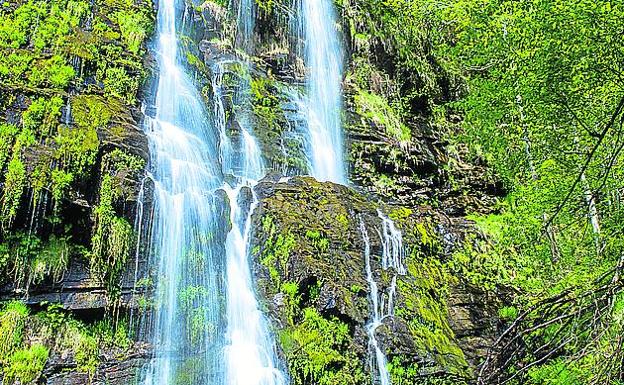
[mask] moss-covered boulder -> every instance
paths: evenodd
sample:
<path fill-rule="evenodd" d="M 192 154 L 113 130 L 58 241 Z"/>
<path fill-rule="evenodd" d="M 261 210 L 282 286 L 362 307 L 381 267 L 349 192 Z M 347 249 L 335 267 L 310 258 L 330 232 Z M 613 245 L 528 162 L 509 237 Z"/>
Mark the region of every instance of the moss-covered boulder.
<path fill-rule="evenodd" d="M 454 315 L 465 314 L 462 302 L 453 300 L 461 295 L 461 279 L 455 275 L 448 263 L 450 254 L 463 240 L 465 228 L 428 208 L 414 210 L 399 206 L 387 206 L 348 187 L 329 183 L 321 183 L 309 177 L 280 178 L 270 176 L 256 187 L 259 203 L 253 218 L 255 229 L 252 250 L 259 290 L 273 323 L 277 337 L 294 384 L 367 384 L 376 373 L 369 364 L 369 338 L 366 327 L 372 318 L 371 289 L 367 279 L 364 228 L 369 239 L 372 275 L 385 302 L 394 286 L 394 311 L 384 318 L 376 331 L 376 338 L 388 358 L 388 367 L 395 384 L 414 384 L 439 377 L 451 381 L 469 380 L 473 375 L 474 359 L 470 346 L 463 337 L 473 333 L 490 342 L 495 323 L 495 316 L 480 309 L 469 309 L 485 319 L 486 327 L 477 329 L 465 319 L 452 319 Z M 383 234 L 383 218 L 390 217 L 403 234 L 402 262 L 405 271 L 383 267 L 383 248 L 388 246 Z"/>

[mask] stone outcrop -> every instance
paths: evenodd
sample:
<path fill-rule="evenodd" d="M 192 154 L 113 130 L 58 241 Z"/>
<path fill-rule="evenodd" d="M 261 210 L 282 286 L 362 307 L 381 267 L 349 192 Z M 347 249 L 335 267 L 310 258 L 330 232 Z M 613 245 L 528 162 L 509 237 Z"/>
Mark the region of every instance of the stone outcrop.
<path fill-rule="evenodd" d="M 43 374 L 46 378 L 45 385 L 81 385 L 85 384 L 100 385 L 121 385 L 136 384 L 141 377 L 142 370 L 150 358 L 151 354 L 148 348 L 140 344 L 135 344 L 126 352 L 115 357 L 112 352 L 105 352 L 102 358 L 102 360 L 95 373 L 82 372 L 77 370 L 77 365 L 75 361 L 72 357 L 55 355 L 49 359 Z"/>
<path fill-rule="evenodd" d="M 259 204 L 254 216 L 254 239 L 252 248 L 258 285 L 278 336 L 295 384 L 306 384 L 337 376 L 348 376 L 344 383 L 362 383 L 372 375 L 367 363 L 369 350 L 366 326 L 370 321 L 371 308 L 370 289 L 366 277 L 363 237 L 360 228 L 360 220 L 370 234 L 372 273 L 380 283 L 379 292 L 389 292 L 395 271 L 382 269 L 382 225 L 378 210 L 387 213 L 403 232 L 406 274 L 396 276 L 395 314 L 385 318 L 376 333 L 383 350 L 396 370 L 390 372 L 396 380 L 411 380 L 435 377 L 468 381 L 473 375 L 479 356 L 493 341 L 496 330 L 496 299 L 479 290 L 466 286 L 447 263 L 471 230 L 469 222 L 453 220 L 425 206 L 418 209 L 387 205 L 345 186 L 319 182 L 307 177 L 282 178 L 269 176 L 256 187 Z M 335 358 L 319 363 L 306 349 L 305 343 L 327 350 Z M 348 330 L 340 340 L 314 339 L 316 334 L 329 332 L 334 328 Z M 310 377 L 302 376 L 300 366 L 311 362 L 321 368 Z M 300 340 L 303 335 L 311 336 L 312 341 Z M 410 368 L 409 375 L 397 368 Z"/>
<path fill-rule="evenodd" d="M 405 275 L 396 275 L 395 312 L 376 330 L 376 338 L 388 358 L 394 382 L 406 384 L 437 378 L 455 383 L 470 382 L 479 360 L 494 340 L 500 324 L 496 313 L 501 301 L 497 294 L 472 286 L 449 263 L 474 231 L 472 224 L 461 217 L 470 212 L 489 213 L 504 189 L 479 160 L 469 162 L 463 150 L 448 143 L 445 133 L 455 127 L 441 127 L 433 123 L 427 111 L 396 117 L 376 79 L 383 79 L 383 69 L 376 68 L 366 86 L 354 80 L 355 61 L 367 52 L 349 45 L 351 57 L 345 81 L 346 143 L 352 187 L 321 183 L 307 177 L 283 177 L 304 173 L 307 165 L 302 149 L 306 146 L 302 112 L 297 109 L 303 91 L 302 72 L 288 40 L 284 15 L 259 14 L 252 58 L 236 50 L 233 28 L 224 8 L 215 2 L 205 2 L 202 6 L 187 8 L 184 51 L 208 106 L 218 97 L 211 81 L 218 64 L 226 80 L 221 91 L 225 110 L 250 106 L 253 129 L 261 145 L 267 165 L 276 173 L 267 176 L 255 189 L 259 204 L 253 218 L 254 237 L 251 248 L 259 294 L 277 337 L 280 352 L 295 385 L 338 382 L 351 385 L 371 384 L 369 337 L 365 329 L 371 318 L 371 293 L 365 271 L 364 242 L 360 222 L 370 235 L 372 269 L 381 291 L 390 290 L 396 271 L 382 269 L 381 212 L 391 218 L 403 234 Z M 34 282 L 11 279 L 8 273 L 0 284 L 0 300 L 22 299 L 35 310 L 47 303 L 60 303 L 67 312 L 87 324 L 102 319 L 109 310 L 145 313 L 151 309 L 152 279 L 145 248 L 140 248 L 137 259 L 130 255 L 119 275 L 114 301 L 106 282 L 93 274 L 91 261 L 83 255 L 72 255 L 61 274 L 51 274 Z M 132 224 L 138 211 L 137 196 L 143 186 L 145 216 L 150 210 L 150 185 L 141 186 L 141 173 L 103 169 L 103 158 L 117 149 L 146 161 L 149 157 L 147 139 L 140 127 L 143 116 L 136 106 L 120 105 L 105 101 L 115 113 L 111 120 L 96 129 L 99 145 L 95 161 L 85 179 L 75 185 L 64 198 L 60 210 L 63 221 L 73 224 L 71 239 L 78 247 L 90 248 L 95 209 L 100 202 L 98 189 L 106 172 L 123 182 L 124 195 L 114 201 L 114 212 Z M 79 369 L 73 351 L 63 352 L 53 349 L 39 380 L 52 385 L 131 383 L 150 355 L 149 346 L 136 342 L 125 350 L 103 349 L 93 371 Z M 1 103 L 4 109 L 1 121 L 17 124 L 34 98 L 21 92 Z M 24 154 L 29 171 L 54 148 L 39 146 Z M 25 229 L 31 216 L 26 194 L 15 228 Z M 243 76 L 249 76 L 251 91 L 248 100 L 236 100 Z M 235 137 L 241 124 L 233 113 L 227 115 L 226 127 Z M 149 58 L 142 64 L 148 68 L 155 66 Z M 82 88 L 69 91 L 74 96 Z M 342 17 L 353 17 L 347 10 Z"/>

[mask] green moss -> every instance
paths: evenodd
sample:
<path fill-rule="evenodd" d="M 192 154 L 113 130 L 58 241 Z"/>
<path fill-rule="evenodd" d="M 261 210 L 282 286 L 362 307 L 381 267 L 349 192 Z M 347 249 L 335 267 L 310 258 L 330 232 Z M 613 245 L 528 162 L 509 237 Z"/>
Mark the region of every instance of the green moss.
<path fill-rule="evenodd" d="M 14 142 L 19 131 L 18 127 L 12 124 L 0 123 L 0 171 L 4 170 L 7 161 L 9 160 Z"/>
<path fill-rule="evenodd" d="M 354 98 L 357 113 L 366 118 L 371 120 L 376 125 L 382 127 L 391 138 L 403 143 L 411 141 L 411 131 L 403 122 L 400 115 L 383 97 L 367 91 L 359 89 Z"/>
<path fill-rule="evenodd" d="M 77 248 L 71 241 L 71 236 L 66 234 L 60 235 L 51 234 L 46 240 L 28 233 L 16 232 L 8 235 L 0 245 L 0 271 L 7 273 L 11 271 L 14 285 L 18 288 L 27 287 L 31 284 L 40 283 L 44 278 L 50 277 L 57 281 L 66 270 L 71 256 L 77 254 Z M 65 230 L 70 233 L 72 227 L 68 226 Z"/>
<path fill-rule="evenodd" d="M 121 114 L 119 103 L 116 103 L 115 100 L 107 100 L 99 96 L 93 95 L 78 95 L 71 98 L 72 113 L 73 119 L 76 125 L 82 128 L 100 129 L 105 128 L 109 125 L 114 114 Z"/>
<path fill-rule="evenodd" d="M 262 250 L 261 261 L 262 265 L 268 268 L 272 282 L 279 288 L 282 282 L 283 277 L 287 277 L 287 267 L 289 256 L 295 245 L 294 234 L 276 234 L 276 229 L 270 217 L 265 217 L 262 227 L 268 229 L 268 237 Z"/>
<path fill-rule="evenodd" d="M 84 331 L 77 331 L 74 337 L 74 346 L 73 346 L 75 353 L 74 357 L 76 361 L 78 371 L 88 373 L 93 376 L 99 364 L 98 353 L 98 340 Z"/>
<path fill-rule="evenodd" d="M 4 230 L 10 227 L 17 214 L 17 211 L 20 206 L 22 194 L 26 184 L 26 174 L 25 167 L 22 161 L 19 157 L 14 156 L 9 163 L 0 199 L 0 222 Z"/>
<path fill-rule="evenodd" d="M 49 98 L 38 98 L 32 101 L 27 110 L 22 115 L 22 127 L 36 133 L 40 136 L 45 137 L 51 134 L 58 124 L 58 120 L 61 115 L 61 108 L 63 105 L 63 100 L 59 97 L 55 97 Z"/>
<path fill-rule="evenodd" d="M 422 355 L 432 357 L 438 367 L 446 373 L 462 376 L 468 375 L 468 365 L 462 351 L 457 344 L 454 333 L 449 324 L 449 315 L 446 301 L 450 293 L 450 287 L 458 281 L 447 264 L 439 260 L 442 252 L 440 242 L 428 219 L 414 217 L 411 211 L 399 208 L 392 212 L 403 230 L 405 241 L 410 243 L 411 251 L 406 261 L 407 275 L 398 277 L 397 284 L 398 304 L 395 311 L 396 315 L 407 322 L 415 344 Z M 403 364 L 395 362 L 393 367 L 399 383 L 414 384 L 421 373 L 432 368 L 420 367 L 416 364 L 400 367 Z"/>
<path fill-rule="evenodd" d="M 405 207 L 397 207 L 392 209 L 388 216 L 390 219 L 396 223 L 401 223 L 408 219 L 409 217 L 413 215 L 413 210 Z"/>
<path fill-rule="evenodd" d="M 269 76 L 253 76 L 250 82 L 250 90 L 255 132 L 257 138 L 267 161 L 273 168 L 287 171 L 298 170 L 297 173 L 305 173 L 308 167 L 305 155 L 304 142 L 298 133 L 292 131 L 291 125 L 287 119 L 287 106 L 290 102 L 287 92 L 298 92 L 292 89 L 292 86 L 274 79 Z"/>
<path fill-rule="evenodd" d="M 4 372 L 4 383 L 8 385 L 17 384 L 26 384 L 35 381 L 41 374 L 48 358 L 49 351 L 46 347 L 40 344 L 34 344 L 28 348 L 19 350 L 12 354 L 3 370 Z"/>
<path fill-rule="evenodd" d="M 67 87 L 74 78 L 75 74 L 74 68 L 66 62 L 64 58 L 58 55 L 56 55 L 50 58 L 37 61 L 34 66 L 32 66 L 29 78 L 29 85 L 38 88 L 56 88 L 61 89 Z"/>
<path fill-rule="evenodd" d="M 188 329 L 189 331 L 186 336 L 190 345 L 199 348 L 205 343 L 205 339 L 213 336 L 216 330 L 216 326 L 209 320 L 208 311 L 203 305 L 210 294 L 206 288 L 202 286 L 192 286 L 184 287 L 178 294 L 178 298 L 180 305 L 180 312 L 185 314 L 185 318 L 189 324 Z"/>
<path fill-rule="evenodd" d="M 29 313 L 28 308 L 22 303 L 18 301 L 14 301 L 6 303 L 0 312 L 0 364 L 7 365 L 12 354 L 21 346 L 23 339 L 23 333 Z"/>
<path fill-rule="evenodd" d="M 75 320 L 58 305 L 50 305 L 47 310 L 31 315 L 29 310 L 22 302 L 14 301 L 6 304 L 0 312 L 0 360 L 5 375 L 4 380 L 6 384 L 28 383 L 34 380 L 41 374 L 49 353 L 53 349 L 64 351 L 68 349 L 73 352 L 79 371 L 87 372 L 93 374 L 99 364 L 99 349 L 114 347 L 123 351 L 131 345 L 127 333 L 127 324 L 121 320 L 115 327 L 108 321 L 101 321 L 89 327 Z M 29 341 L 40 341 L 41 343 L 29 345 Z"/>
<path fill-rule="evenodd" d="M 404 306 L 396 310 L 397 315 L 404 319 L 409 321 L 409 328 L 419 349 L 425 354 L 433 354 L 438 364 L 450 372 L 462 375 L 467 366 L 463 353 L 454 340 L 454 334 L 449 325 L 446 298 L 448 294 L 448 284 L 452 283 L 455 279 L 437 259 L 420 256 L 416 253 L 412 253 L 407 264 L 408 274 L 406 278 L 401 277 L 398 282 L 398 287 L 400 294 L 403 298 Z M 440 285 L 441 281 L 447 285 Z"/>
<path fill-rule="evenodd" d="M 147 73 L 141 54 L 147 37 L 153 29 L 153 7 L 147 1 L 109 0 L 27 0 L 6 3 L 0 7 L 0 85 L 3 91 L 0 102 L 11 114 L 21 118 L 19 124 L 0 123 L 0 203 L 1 245 L 0 269 L 5 273 L 15 270 L 16 285 L 41 281 L 48 276 L 58 276 L 67 263 L 68 251 L 74 253 L 77 249 L 60 224 L 67 222 L 63 216 L 67 199 L 86 198 L 92 207 L 105 199 L 94 196 L 91 186 L 98 170 L 97 161 L 106 159 L 107 148 L 102 147 L 98 135 L 122 138 L 130 125 L 135 125 L 128 111 L 136 104 L 136 95 Z M 44 197 L 51 198 L 52 211 L 44 210 L 45 218 L 35 218 L 38 223 L 52 223 L 53 234 L 33 234 L 29 237 L 14 233 L 23 212 L 34 208 L 40 214 Z M 125 253 L 131 233 L 131 227 L 121 214 L 116 212 L 115 217 L 105 222 L 110 233 L 111 253 L 119 257 Z M 119 208 L 127 195 L 128 187 L 121 187 L 122 193 L 110 203 Z M 64 106 L 70 107 L 64 118 L 71 117 L 71 121 L 60 121 Z M 101 219 L 107 211 L 98 204 L 100 212 L 92 214 Z M 99 255 L 109 247 L 101 244 L 95 254 Z M 15 247 L 20 253 L 3 252 Z M 21 111 L 20 104 L 26 104 L 27 110 Z M 122 178 L 115 176 L 112 185 Z M 49 227 L 39 227 L 41 233 Z M 101 232 L 95 239 L 102 239 Z"/>
<path fill-rule="evenodd" d="M 358 384 L 370 382 L 370 377 L 357 342 L 354 337 L 355 330 L 345 321 L 322 311 L 321 294 L 331 290 L 338 298 L 336 307 L 343 316 L 358 320 L 366 310 L 368 304 L 366 298 L 360 297 L 363 281 L 353 277 L 353 269 L 363 268 L 349 251 L 350 217 L 352 207 L 362 210 L 361 206 L 369 203 L 335 185 L 320 183 L 310 178 L 298 178 L 293 183 L 297 188 L 281 190 L 263 202 L 263 214 L 261 226 L 257 229 L 260 243 L 255 249 L 270 278 L 259 283 L 268 298 L 278 295 L 281 300 L 275 307 L 281 327 L 278 333 L 280 344 L 284 352 L 292 383 L 297 385 L 312 384 Z M 287 255 L 282 266 L 275 256 L 276 245 L 286 245 Z M 270 256 L 263 260 L 261 256 Z"/>
<path fill-rule="evenodd" d="M 282 0 L 255 0 L 255 2 L 259 10 L 265 15 L 270 15 L 275 11 L 276 7 L 284 7 Z"/>
<path fill-rule="evenodd" d="M 111 17 L 118 25 L 125 44 L 129 51 L 134 54 L 138 54 L 144 42 L 150 31 L 152 24 L 146 11 L 129 9 L 115 12 Z"/>
<path fill-rule="evenodd" d="M 109 354 L 115 354 L 114 358 L 123 359 L 132 343 L 129 334 L 127 321 L 122 318 L 116 322 L 106 319 L 87 325 L 74 319 L 71 314 L 63 310 L 62 305 L 48 305 L 46 310 L 40 312 L 29 318 L 32 326 L 29 330 L 29 338 L 45 341 L 46 347 L 58 354 L 70 354 L 74 358 L 79 372 L 88 373 L 91 379 L 100 365 L 101 352 L 105 351 Z"/>
<path fill-rule="evenodd" d="M 202 356 L 191 356 L 183 359 L 182 363 L 176 368 L 173 385 L 193 385 L 198 383 L 205 379 L 206 375 L 207 375 L 205 361 Z"/>
<path fill-rule="evenodd" d="M 352 385 L 364 383 L 367 379 L 358 359 L 353 352 L 343 349 L 351 338 L 348 326 L 335 318 L 328 319 L 320 315 L 315 308 L 307 308 L 302 310 L 300 323 L 291 323 L 291 326 L 280 332 L 280 341 L 288 363 L 292 383 L 296 385 L 308 384 L 312 383 L 322 385 Z"/>
<path fill-rule="evenodd" d="M 517 318 L 519 313 L 518 309 L 512 306 L 505 306 L 501 308 L 500 308 L 498 312 L 499 317 L 503 320 L 508 321 L 512 321 Z"/>
<path fill-rule="evenodd" d="M 431 369 L 413 362 L 411 359 L 401 354 L 400 354 L 393 357 L 391 362 L 388 365 L 389 372 L 391 377 L 391 381 L 393 385 L 467 385 L 467 382 L 459 379 L 454 378 L 450 379 L 433 375 L 431 375 Z"/>
<path fill-rule="evenodd" d="M 51 277 L 56 280 L 60 279 L 62 275 L 66 270 L 69 263 L 69 259 L 73 252 L 72 247 L 68 237 L 59 237 L 52 235 L 46 243 L 39 248 L 34 258 L 30 259 L 28 272 L 29 276 L 28 281 L 32 283 L 40 283 L 47 277 Z"/>
<path fill-rule="evenodd" d="M 305 235 L 310 241 L 313 247 L 317 249 L 321 253 L 329 251 L 329 240 L 324 236 L 317 230 L 307 230 Z"/>
<path fill-rule="evenodd" d="M 115 294 L 119 277 L 125 267 L 126 260 L 133 246 L 135 235 L 132 227 L 125 218 L 118 215 L 115 209 L 115 202 L 127 194 L 130 187 L 125 184 L 128 175 L 136 175 L 144 166 L 144 160 L 117 149 L 104 157 L 102 168 L 102 177 L 99 191 L 100 201 L 93 211 L 94 215 L 94 222 L 91 241 L 92 250 L 90 258 L 92 270 L 96 276 L 106 283 L 111 294 Z"/>

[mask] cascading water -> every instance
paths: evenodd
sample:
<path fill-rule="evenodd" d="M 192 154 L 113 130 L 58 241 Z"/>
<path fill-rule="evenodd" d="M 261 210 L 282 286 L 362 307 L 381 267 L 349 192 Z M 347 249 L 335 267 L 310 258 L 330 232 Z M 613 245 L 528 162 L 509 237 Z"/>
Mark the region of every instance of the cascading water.
<path fill-rule="evenodd" d="M 205 111 L 201 97 L 178 60 L 175 16 L 176 0 L 161 0 L 158 13 L 158 58 L 160 71 L 155 102 L 155 117 L 146 119 L 146 129 L 151 147 L 151 174 L 155 192 L 152 228 L 151 251 L 159 262 L 153 335 L 155 355 L 146 373 L 145 385 L 175 384 L 181 379 L 193 384 L 282 385 L 286 379 L 277 366 L 276 350 L 263 315 L 260 311 L 254 292 L 247 250 L 255 198 L 251 189 L 264 172 L 260 150 L 253 136 L 245 106 L 248 84 L 243 81 L 236 99 L 243 107 L 236 117 L 239 129 L 237 138 L 230 137 L 227 130 L 224 77 L 229 65 L 241 65 L 234 60 L 218 62 L 212 67 L 213 77 L 214 105 L 212 117 Z M 253 18 L 252 4 L 245 0 L 239 6 L 239 17 Z M 230 206 L 229 222 L 223 218 L 223 196 L 217 190 L 225 190 Z M 251 21 L 247 20 L 242 24 L 243 35 L 248 35 Z"/>
<path fill-rule="evenodd" d="M 250 54 L 253 47 L 253 36 L 255 24 L 256 11 L 254 6 L 255 0 L 229 0 L 233 2 L 239 2 L 236 6 L 237 14 L 237 23 L 236 46 L 244 52 Z"/>
<path fill-rule="evenodd" d="M 158 278 L 152 338 L 156 354 L 146 373 L 145 385 L 175 384 L 181 377 L 192 384 L 283 385 L 288 380 L 279 368 L 275 344 L 255 296 L 248 252 L 252 213 L 257 203 L 252 189 L 265 172 L 260 149 L 254 137 L 249 112 L 249 62 L 232 59 L 217 61 L 212 67 L 213 106 L 210 114 L 205 110 L 199 93 L 178 60 L 176 29 L 176 0 L 160 0 L 158 16 L 158 59 L 160 71 L 155 102 L 155 117 L 146 119 L 146 128 L 151 148 L 151 176 L 154 186 L 154 209 L 151 227 L 151 251 L 158 262 Z M 309 136 L 309 147 L 312 174 L 319 180 L 346 183 L 340 116 L 341 101 L 342 53 L 337 37 L 332 6 L 330 0 L 302 1 L 300 21 L 305 28 L 305 57 L 309 73 L 305 111 Z M 370 263 L 370 245 L 364 225 L 361 230 L 366 244 L 367 275 L 371 286 L 374 314 L 368 330 L 382 385 L 390 384 L 385 358 L 375 339 L 375 330 L 392 311 L 396 276 L 402 272 L 400 236 L 389 219 L 382 217 L 382 229 L 379 234 L 383 244 L 382 269 L 394 268 L 395 276 L 385 296 L 379 294 Z M 236 48 L 251 55 L 254 17 L 253 1 L 242 0 L 237 4 L 238 26 Z M 224 78 L 230 64 L 245 68 L 234 97 L 228 96 Z M 229 222 L 223 218 L 224 194 L 229 202 Z M 233 107 L 234 118 L 226 113 L 227 107 Z M 237 122 L 233 129 L 228 129 L 232 118 Z M 226 101 L 234 101 L 235 106 L 226 106 Z"/>
<path fill-rule="evenodd" d="M 385 271 L 391 271 L 393 275 L 389 286 L 385 291 L 380 293 L 379 285 L 375 279 L 371 262 L 371 245 L 369 235 L 363 220 L 360 218 L 360 230 L 364 243 L 364 251 L 366 275 L 370 290 L 371 304 L 373 309 L 372 318 L 366 327 L 369 340 L 369 348 L 372 354 L 371 359 L 371 369 L 375 384 L 377 380 L 380 385 L 391 385 L 390 374 L 387 368 L 387 359 L 376 338 L 376 330 L 381 325 L 386 317 L 394 316 L 394 299 L 396 291 L 396 285 L 397 275 L 404 275 L 406 271 L 403 264 L 404 252 L 401 233 L 395 226 L 393 222 L 380 211 L 377 212 L 382 224 L 381 230 L 376 229 L 382 245 L 381 268 Z"/>
<path fill-rule="evenodd" d="M 228 235 L 226 247 L 227 253 L 227 292 L 228 296 L 227 313 L 228 324 L 226 356 L 228 379 L 228 384 L 237 385 L 282 385 L 286 383 L 286 379 L 277 366 L 276 350 L 270 335 L 265 318 L 259 309 L 253 288 L 253 282 L 248 260 L 248 250 L 251 219 L 251 215 L 256 205 L 256 200 L 250 186 L 245 186 L 246 182 L 242 181 L 234 188 L 226 188 L 231 207 L 230 217 L 232 224 L 232 229 Z M 246 199 L 252 199 L 250 206 L 245 211 L 244 204 Z"/>
<path fill-rule="evenodd" d="M 264 172 L 260 149 L 251 132 L 246 106 L 248 89 L 245 82 L 241 82 L 241 89 L 236 100 L 240 111 L 237 115 L 240 131 L 238 141 L 239 145 L 238 156 L 234 154 L 231 138 L 227 137 L 225 115 L 218 115 L 217 122 L 221 137 L 225 137 L 227 145 L 222 147 L 221 152 L 222 159 L 237 159 L 229 168 L 224 161 L 224 173 L 230 174 L 233 179 L 223 185 L 229 199 L 231 229 L 227 236 L 226 245 L 226 261 L 227 327 L 225 355 L 225 362 L 227 370 L 227 384 L 236 385 L 282 385 L 286 382 L 285 377 L 279 369 L 275 345 L 271 337 L 266 320 L 259 308 L 254 291 L 248 252 L 251 227 L 251 218 L 257 202 L 253 190 L 257 180 L 263 176 Z M 218 63 L 214 73 L 215 98 L 216 112 L 225 110 L 224 86 L 222 82 L 224 66 Z"/>
<path fill-rule="evenodd" d="M 154 202 L 150 250 L 158 264 L 158 278 L 152 340 L 156 354 L 145 375 L 145 385 L 169 385 L 184 377 L 196 384 L 221 384 L 224 377 L 220 354 L 223 348 L 222 309 L 219 293 L 223 292 L 223 261 L 220 261 L 223 250 L 217 242 L 219 231 L 218 198 L 214 193 L 221 185 L 221 172 L 213 156 L 217 151 L 217 141 L 200 97 L 191 80 L 178 61 L 176 30 L 176 0 L 161 0 L 159 4 L 157 57 L 159 65 L 159 75 L 155 101 L 155 118 L 146 118 L 146 129 L 151 149 L 150 171 L 154 186 Z"/>
<path fill-rule="evenodd" d="M 347 180 L 344 163 L 342 125 L 341 119 L 343 54 L 341 45 L 339 41 L 335 14 L 331 0 L 299 0 L 300 15 L 298 19 L 299 31 L 305 46 L 305 64 L 308 71 L 306 111 L 309 134 L 309 153 L 312 165 L 311 174 L 318 180 L 346 184 Z"/>

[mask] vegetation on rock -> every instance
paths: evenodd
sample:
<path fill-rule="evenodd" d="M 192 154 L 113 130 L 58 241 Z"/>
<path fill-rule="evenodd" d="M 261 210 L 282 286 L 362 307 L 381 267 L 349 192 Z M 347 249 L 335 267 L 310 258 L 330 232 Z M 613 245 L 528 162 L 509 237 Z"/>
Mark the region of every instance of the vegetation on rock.
<path fill-rule="evenodd" d="M 109 265 L 100 263 L 103 247 L 116 255 L 117 264 L 101 274 L 110 289 L 114 287 L 134 236 L 132 228 L 122 217 L 130 212 L 120 212 L 117 219 L 106 220 L 103 211 L 124 208 L 122 196 L 109 175 L 114 168 L 121 178 L 138 178 L 138 174 L 122 175 L 127 166 L 121 158 L 134 156 L 126 151 L 121 157 L 119 148 L 110 155 L 110 136 L 123 137 L 130 131 L 137 131 L 130 112 L 136 107 L 139 89 L 147 75 L 143 57 L 145 53 L 144 42 L 152 31 L 153 11 L 148 2 L 99 0 L 95 1 L 69 0 L 36 1 L 4 1 L 0 6 L 0 107 L 4 111 L 0 117 L 0 243 L 5 251 L 0 266 L 0 270 L 15 277 L 14 285 L 17 290 L 38 283 L 49 277 L 60 278 L 71 258 L 90 257 L 100 270 L 107 270 Z M 101 237 L 94 233 L 92 245 L 88 236 L 80 227 L 90 228 L 90 215 L 77 214 L 77 208 L 86 206 L 88 211 L 93 207 L 94 232 L 101 228 L 112 235 L 113 248 L 98 241 Z M 144 156 L 141 149 L 130 149 L 135 153 Z M 135 195 L 126 191 L 123 198 Z M 92 187 L 102 184 L 99 192 Z M 135 170 L 144 167 L 139 163 Z"/>
<path fill-rule="evenodd" d="M 5 304 L 0 312 L 0 361 L 2 365 L 5 384 L 23 384 L 40 382 L 45 364 L 50 359 L 65 361 L 64 365 L 72 367 L 77 371 L 93 376 L 100 362 L 101 354 L 105 351 L 116 354 L 117 359 L 122 359 L 132 344 L 125 321 L 121 320 L 114 324 L 107 319 L 91 325 L 87 325 L 75 319 L 58 305 L 47 305 L 44 310 L 33 313 L 22 302 L 14 301 Z"/>
<path fill-rule="evenodd" d="M 622 218 L 624 123 L 624 52 L 621 47 L 624 7 L 612 1 L 408 0 L 334 0 L 348 57 L 343 86 L 351 187 L 316 182 L 310 178 L 266 177 L 259 185 L 252 255 L 256 263 L 257 283 L 293 385 L 363 384 L 372 382 L 366 327 L 371 318 L 370 291 L 365 274 L 360 219 L 371 233 L 372 260 L 377 267 L 382 256 L 377 209 L 387 213 L 404 235 L 406 274 L 396 276 L 396 311 L 376 331 L 394 385 L 471 383 L 551 385 L 622 384 L 624 312 Z M 133 228 L 137 192 L 147 157 L 147 142 L 138 129 L 139 99 L 151 66 L 145 43 L 153 31 L 154 5 L 147 0 L 20 0 L 0 2 L 0 290 L 0 376 L 5 384 L 42 383 L 52 362 L 93 378 L 99 369 L 104 350 L 123 360 L 131 344 L 125 322 L 83 322 L 59 306 L 28 298 L 36 286 L 62 282 L 70 267 L 83 264 L 111 299 L 117 298 L 137 236 Z M 304 173 L 307 167 L 299 106 L 306 71 L 296 54 L 301 43 L 288 35 L 298 1 L 258 0 L 253 50 L 241 50 L 226 0 L 210 0 L 200 4 L 188 1 L 181 56 L 194 73 L 207 105 L 222 97 L 225 129 L 236 139 L 241 125 L 251 124 L 269 168 L 287 176 Z M 193 346 L 201 346 L 202 329 L 213 328 L 192 304 L 206 294 L 200 286 L 187 286 L 178 295 L 184 311 L 195 312 L 188 337 Z M 151 280 L 147 277 L 134 285 L 144 293 L 136 301 L 144 312 L 158 305 L 150 299 Z M 201 371 L 190 359 L 179 381 L 190 384 Z M 374 267 L 383 291 L 389 289 L 392 272 Z M 213 89 L 216 64 L 220 65 L 223 89 Z M 204 262 L 189 244 L 189 260 L 200 268 Z M 249 108 L 248 122 L 232 112 Z M 34 307 L 12 299 L 23 296 Z"/>

